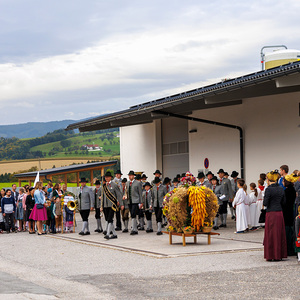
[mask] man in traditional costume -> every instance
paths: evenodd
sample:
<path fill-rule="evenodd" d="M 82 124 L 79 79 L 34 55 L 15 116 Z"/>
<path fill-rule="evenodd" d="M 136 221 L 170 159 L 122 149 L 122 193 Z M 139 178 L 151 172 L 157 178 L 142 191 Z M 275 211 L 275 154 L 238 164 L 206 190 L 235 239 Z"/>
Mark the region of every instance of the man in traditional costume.
<path fill-rule="evenodd" d="M 227 209 L 228 201 L 232 201 L 233 199 L 233 193 L 230 180 L 229 179 L 224 177 L 225 173 L 226 172 L 222 169 L 220 169 L 218 173 L 220 179 L 219 181 L 221 186 L 221 190 L 222 194 L 219 199 L 222 200 L 222 204 L 223 203 L 220 210 L 220 216 L 222 223 L 220 226 L 221 227 L 226 227 L 227 215 Z"/>
<path fill-rule="evenodd" d="M 86 185 L 87 181 L 86 178 L 81 178 L 80 183 L 81 185 L 79 193 L 79 211 L 83 222 L 83 226 L 81 232 L 79 232 L 79 235 L 90 235 L 88 219 L 90 212 L 90 210 L 93 210 L 94 206 L 95 197 L 91 188 L 87 186 Z"/>
<path fill-rule="evenodd" d="M 121 202 L 122 205 L 122 195 L 120 190 L 117 184 L 112 181 L 112 176 L 111 172 L 107 171 L 104 176 L 105 178 L 105 183 L 104 181 L 102 186 L 101 205 L 101 209 L 104 213 L 106 222 L 107 222 L 107 230 L 106 230 L 104 238 L 107 239 L 113 239 L 117 238 L 117 236 L 113 222 L 114 214 L 119 208 Z"/>
<path fill-rule="evenodd" d="M 128 174 L 129 181 L 126 183 L 127 197 L 130 212 L 132 221 L 132 230 L 130 234 L 134 235 L 138 234 L 137 222 L 136 217 L 139 211 L 140 206 L 142 201 L 142 183 L 137 180 L 135 180 L 135 175 L 134 171 L 131 170 Z"/>
<path fill-rule="evenodd" d="M 156 177 L 153 182 L 155 186 L 152 189 L 152 203 L 151 208 L 154 208 L 158 230 L 157 228 L 157 235 L 162 235 L 162 218 L 163 214 L 162 213 L 163 201 L 164 197 L 167 193 L 167 190 L 165 186 L 161 184 L 161 182 L 160 178 Z"/>

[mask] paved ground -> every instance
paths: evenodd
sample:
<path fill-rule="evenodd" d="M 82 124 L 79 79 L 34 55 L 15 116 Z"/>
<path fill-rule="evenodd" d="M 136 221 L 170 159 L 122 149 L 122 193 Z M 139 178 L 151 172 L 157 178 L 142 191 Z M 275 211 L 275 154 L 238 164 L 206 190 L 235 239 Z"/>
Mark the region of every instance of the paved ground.
<path fill-rule="evenodd" d="M 299 299 L 300 269 L 295 256 L 281 262 L 266 262 L 263 258 L 263 230 L 239 235 L 234 234 L 234 225 L 231 221 L 227 229 L 219 229 L 220 237 L 212 237 L 212 245 L 207 245 L 207 237 L 199 237 L 195 246 L 190 239 L 186 247 L 182 246 L 180 237 L 174 239 L 175 244 L 169 245 L 168 235 L 158 236 L 141 232 L 136 236 L 119 233 L 118 239 L 106 241 L 101 234 L 93 233 L 89 236 L 82 237 L 77 234 L 52 235 L 40 236 L 23 233 L 0 235 L 0 299 L 224 299 Z M 95 218 L 91 217 L 91 228 L 95 226 Z"/>

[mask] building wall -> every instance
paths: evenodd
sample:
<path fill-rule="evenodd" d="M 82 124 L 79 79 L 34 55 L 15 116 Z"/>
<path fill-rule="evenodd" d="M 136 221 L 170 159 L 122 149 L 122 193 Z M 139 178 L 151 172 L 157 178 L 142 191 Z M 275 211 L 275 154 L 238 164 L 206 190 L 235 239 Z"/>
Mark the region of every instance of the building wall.
<path fill-rule="evenodd" d="M 247 183 L 254 182 L 256 183 L 260 173 L 278 168 L 283 164 L 288 164 L 292 170 L 296 169 L 300 169 L 300 159 L 297 154 L 300 147 L 300 122 L 299 111 L 300 93 L 292 93 L 292 94 L 269 96 L 243 100 L 243 104 L 239 105 L 203 110 L 195 111 L 192 116 L 196 117 L 238 125 L 244 129 L 245 141 L 245 172 Z M 190 155 L 190 169 L 195 175 L 199 169 L 204 169 L 204 159 L 208 158 L 210 162 L 210 168 L 215 174 L 219 168 L 223 168 L 229 172 L 236 170 L 240 173 L 239 154 L 239 135 L 237 130 L 211 125 L 189 121 L 189 130 L 193 129 L 197 129 L 197 133 L 189 133 Z"/>
<path fill-rule="evenodd" d="M 162 158 L 163 164 L 163 169 L 162 167 L 164 177 L 175 178 L 176 174 L 185 172 L 189 168 L 188 139 L 188 120 L 181 119 L 175 118 L 166 118 L 162 120 L 162 132 L 163 154 Z"/>
<path fill-rule="evenodd" d="M 124 175 L 128 173 L 130 170 L 134 170 L 136 172 L 145 172 L 150 179 L 153 175 L 152 174 L 157 167 L 161 169 L 162 165 L 161 152 L 161 121 L 156 119 L 153 123 L 138 125 L 123 127 L 120 128 L 120 148 L 121 166 L 121 170 Z"/>

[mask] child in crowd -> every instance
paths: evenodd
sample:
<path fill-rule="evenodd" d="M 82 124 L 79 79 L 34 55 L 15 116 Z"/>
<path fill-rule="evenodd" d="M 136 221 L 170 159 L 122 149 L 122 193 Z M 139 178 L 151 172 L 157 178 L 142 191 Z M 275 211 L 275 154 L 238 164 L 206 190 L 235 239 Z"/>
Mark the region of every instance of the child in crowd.
<path fill-rule="evenodd" d="M 263 208 L 263 201 L 264 197 L 265 189 L 266 188 L 264 184 L 265 183 L 264 180 L 260 179 L 259 181 L 258 179 L 258 187 L 257 192 L 258 190 L 257 203 L 257 207 L 258 221 L 260 216 L 260 215 Z M 258 223 L 260 228 L 264 228 L 265 223 Z"/>
<path fill-rule="evenodd" d="M 144 189 L 142 196 L 142 199 L 143 209 L 145 212 L 147 222 L 147 226 L 146 233 L 150 233 L 153 232 L 152 221 L 152 209 L 150 209 L 151 204 L 152 200 L 151 185 L 149 182 L 146 182 L 144 186 L 145 191 Z"/>
<path fill-rule="evenodd" d="M 55 207 L 56 199 L 52 198 L 50 208 L 51 215 L 50 218 L 50 233 L 55 234 L 56 234 L 56 224 L 54 210 L 55 212 Z"/>
<path fill-rule="evenodd" d="M 245 230 L 247 231 L 249 230 L 249 226 L 251 222 L 250 221 L 250 199 L 248 194 L 247 193 L 247 186 L 245 183 L 243 186 L 243 189 L 246 195 L 245 200 L 244 202 L 245 206 L 247 221 L 248 228 Z"/>
<path fill-rule="evenodd" d="M 66 204 L 65 209 L 65 214 L 66 226 L 65 231 L 66 233 L 71 232 L 72 234 L 73 230 L 73 213 L 74 215 L 73 211 L 68 208 Z"/>
<path fill-rule="evenodd" d="M 3 187 L 0 192 L 0 233 L 1 233 L 5 230 L 5 226 L 4 219 L 2 213 L 1 204 L 1 200 L 5 195 L 5 190 Z"/>
<path fill-rule="evenodd" d="M 250 202 L 249 200 L 250 210 L 250 227 L 251 225 L 250 231 L 257 230 L 257 229 L 259 225 L 258 222 L 259 216 L 257 210 L 257 202 L 258 192 L 255 183 L 250 183 L 250 192 L 249 196 Z"/>
<path fill-rule="evenodd" d="M 237 183 L 238 190 L 235 196 L 234 200 L 232 204 L 236 209 L 236 232 L 234 233 L 244 233 L 248 228 L 247 216 L 246 209 L 245 201 L 247 201 L 246 196 L 245 190 L 244 185 L 245 187 L 245 182 L 243 179 L 239 179 L 238 178 Z"/>
<path fill-rule="evenodd" d="M 29 234 L 35 234 L 35 222 L 30 216 L 35 204 L 34 194 L 35 190 L 33 187 L 30 187 L 29 189 L 29 193 L 26 197 L 26 217 L 28 221 L 28 226 Z"/>
<path fill-rule="evenodd" d="M 296 243 L 295 252 L 297 253 L 298 263 L 299 265 L 300 263 L 300 205 L 298 208 L 298 216 L 296 218 L 295 223 L 295 227 Z"/>
<path fill-rule="evenodd" d="M 61 204 L 61 200 L 58 196 L 55 201 L 55 204 L 53 208 L 53 213 L 55 217 L 56 231 L 57 232 L 61 232 L 62 217 Z"/>
<path fill-rule="evenodd" d="M 16 211 L 16 219 L 18 220 L 19 226 L 18 231 L 22 232 L 24 228 L 23 227 L 24 212 L 23 207 L 23 199 L 25 195 L 25 191 L 23 187 L 22 186 L 19 190 L 19 193 L 17 198 Z"/>
<path fill-rule="evenodd" d="M 16 210 L 16 206 L 14 198 L 11 195 L 12 193 L 10 189 L 7 189 L 4 198 L 2 198 L 1 202 L 1 206 L 2 212 L 5 222 L 6 230 L 8 234 L 10 231 L 11 228 L 13 232 L 18 232 L 16 231 L 15 230 L 14 219 L 14 215 Z"/>

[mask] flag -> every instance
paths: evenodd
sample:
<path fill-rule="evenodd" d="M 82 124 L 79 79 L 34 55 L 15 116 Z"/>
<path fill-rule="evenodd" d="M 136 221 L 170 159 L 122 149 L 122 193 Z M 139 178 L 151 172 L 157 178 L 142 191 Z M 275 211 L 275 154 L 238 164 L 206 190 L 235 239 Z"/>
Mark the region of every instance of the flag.
<path fill-rule="evenodd" d="M 35 179 L 33 187 L 35 187 L 36 184 L 39 180 L 40 182 L 39 177 L 39 171 L 38 171 Z"/>

